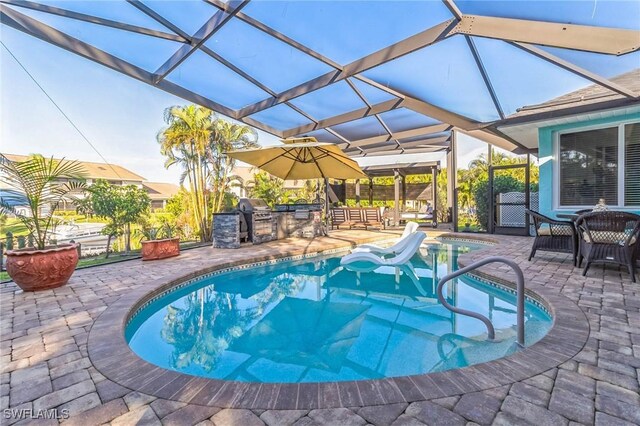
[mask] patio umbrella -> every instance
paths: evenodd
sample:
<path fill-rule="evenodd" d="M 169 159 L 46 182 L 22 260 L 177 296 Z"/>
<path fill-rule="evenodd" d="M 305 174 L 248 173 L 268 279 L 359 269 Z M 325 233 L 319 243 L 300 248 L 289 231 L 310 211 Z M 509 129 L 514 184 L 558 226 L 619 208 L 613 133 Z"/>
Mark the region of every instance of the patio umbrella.
<path fill-rule="evenodd" d="M 319 142 L 313 137 L 295 138 L 281 140 L 283 145 L 236 151 L 232 151 L 225 153 L 231 157 L 252 165 L 284 180 L 301 180 L 323 178 L 325 182 L 325 220 L 328 220 L 329 189 L 328 178 L 341 179 L 354 179 L 367 178 L 366 174 L 362 171 L 357 162 L 350 158 L 335 144 Z"/>
<path fill-rule="evenodd" d="M 313 138 L 283 139 L 284 144 L 254 149 L 226 152 L 229 156 L 257 167 L 275 176 L 285 180 L 300 180 L 320 178 L 349 179 L 358 179 L 367 177 L 356 162 L 350 158 L 335 144 L 318 142 Z"/>

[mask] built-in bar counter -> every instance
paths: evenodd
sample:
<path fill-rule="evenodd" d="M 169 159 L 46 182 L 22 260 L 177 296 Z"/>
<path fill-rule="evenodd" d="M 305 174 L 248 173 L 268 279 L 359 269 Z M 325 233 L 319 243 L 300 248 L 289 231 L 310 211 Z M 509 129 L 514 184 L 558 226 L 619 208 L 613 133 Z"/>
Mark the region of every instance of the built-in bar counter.
<path fill-rule="evenodd" d="M 248 240 L 254 244 L 260 244 L 264 242 L 292 237 L 305 238 L 312 238 L 323 235 L 325 231 L 322 220 L 322 212 L 314 205 L 277 205 L 276 210 L 271 212 L 270 227 L 265 233 L 264 219 L 261 220 L 261 227 L 254 220 L 250 226 L 246 226 L 246 220 L 253 220 L 250 215 L 244 215 L 238 210 L 228 212 L 213 214 L 213 246 L 217 248 L 239 248 L 241 243 Z"/>

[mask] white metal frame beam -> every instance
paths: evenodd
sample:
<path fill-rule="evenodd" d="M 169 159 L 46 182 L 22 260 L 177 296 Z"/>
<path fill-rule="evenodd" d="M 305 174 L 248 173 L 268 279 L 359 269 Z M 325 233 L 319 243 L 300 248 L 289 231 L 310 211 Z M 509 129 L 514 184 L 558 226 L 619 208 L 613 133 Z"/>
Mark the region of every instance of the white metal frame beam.
<path fill-rule="evenodd" d="M 191 40 L 191 44 L 182 46 L 155 71 L 155 83 L 162 81 L 166 76 L 183 62 L 209 39 L 213 35 L 222 27 L 250 1 L 248 0 L 230 0 L 230 12 L 219 10 L 195 33 Z"/>
<path fill-rule="evenodd" d="M 477 66 L 496 109 L 501 119 L 506 118 L 504 113 L 498 97 L 488 74 L 473 40 L 470 36 L 465 36 L 465 38 L 473 56 Z"/>
<path fill-rule="evenodd" d="M 128 24 L 108 19 L 69 10 L 35 2 L 23 0 L 3 0 L 2 2 L 7 4 L 63 17 L 126 31 L 178 42 L 188 42 L 188 38 L 183 37 L 178 33 L 173 34 L 161 31 L 151 29 L 135 25 Z"/>
<path fill-rule="evenodd" d="M 607 88 L 624 96 L 634 99 L 638 98 L 640 95 L 627 88 L 571 63 L 555 56 L 550 53 L 527 43 L 513 42 L 511 44 L 533 55 L 573 73 L 601 86 Z"/>
<path fill-rule="evenodd" d="M 638 50 L 640 46 L 640 36 L 638 31 L 622 29 L 539 21 L 472 15 L 464 15 L 454 30 L 455 33 L 498 39 L 506 41 L 527 43 L 613 55 L 620 55 Z"/>
<path fill-rule="evenodd" d="M 269 98 L 239 110 L 239 116 L 247 116 L 289 100 L 306 94 L 347 78 L 425 47 L 435 43 L 451 35 L 451 31 L 456 24 L 455 20 L 449 20 L 428 29 L 399 42 L 352 62 L 340 69 L 325 74 L 280 93 L 276 99 Z"/>
<path fill-rule="evenodd" d="M 235 119 L 235 111 L 178 85 L 165 80 L 155 83 L 154 74 L 73 37 L 6 6 L 0 5 L 0 20 L 3 24 L 64 49 L 109 68 L 189 101 L 203 106 Z M 253 120 L 245 120 L 248 124 L 282 138 L 282 132 L 267 125 Z"/>

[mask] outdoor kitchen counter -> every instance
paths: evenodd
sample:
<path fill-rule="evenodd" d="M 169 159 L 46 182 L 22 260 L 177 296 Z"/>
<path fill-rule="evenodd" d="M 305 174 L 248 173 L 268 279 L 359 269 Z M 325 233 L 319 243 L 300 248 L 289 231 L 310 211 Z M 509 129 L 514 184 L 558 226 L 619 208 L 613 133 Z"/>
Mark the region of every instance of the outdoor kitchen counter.
<path fill-rule="evenodd" d="M 289 212 L 273 212 L 277 224 L 276 229 L 276 239 L 282 239 L 290 237 L 294 237 L 313 238 L 313 237 L 323 235 L 323 230 L 321 212 L 317 211 L 300 210 Z"/>

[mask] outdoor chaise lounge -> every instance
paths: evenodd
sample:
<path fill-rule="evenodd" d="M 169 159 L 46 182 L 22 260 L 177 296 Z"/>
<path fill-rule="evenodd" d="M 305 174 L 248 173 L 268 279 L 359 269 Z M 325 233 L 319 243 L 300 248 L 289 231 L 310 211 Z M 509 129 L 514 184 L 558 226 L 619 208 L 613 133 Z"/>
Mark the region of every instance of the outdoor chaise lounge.
<path fill-rule="evenodd" d="M 587 262 L 583 272 L 583 277 L 587 272 L 593 262 L 618 264 L 626 266 L 631 276 L 632 281 L 636 283 L 635 274 L 635 263 L 640 253 L 640 215 L 627 212 L 615 211 L 603 211 L 583 214 L 577 219 L 576 224 L 579 234 L 579 243 L 578 266 L 584 258 Z"/>
<path fill-rule="evenodd" d="M 424 232 L 418 231 L 408 236 L 406 245 L 403 250 L 397 253 L 393 257 L 386 258 L 381 255 L 368 252 L 354 252 L 344 256 L 341 260 L 341 265 L 345 265 L 356 262 L 368 262 L 382 266 L 395 266 L 405 264 L 413 257 L 420 247 L 426 235 Z"/>
<path fill-rule="evenodd" d="M 525 210 L 532 217 L 536 233 L 528 261 L 534 257 L 537 251 L 544 251 L 568 253 L 572 253 L 574 266 L 577 265 L 578 248 L 577 243 L 577 234 L 574 225 L 571 221 L 562 221 L 553 219 L 531 210 Z"/>
<path fill-rule="evenodd" d="M 366 229 L 370 227 L 375 228 L 385 228 L 385 223 L 384 218 L 379 208 L 335 208 L 330 210 L 331 224 L 332 229 L 334 228 L 338 229 L 342 226 L 351 229 L 358 227 Z"/>
<path fill-rule="evenodd" d="M 402 251 L 409 241 L 409 236 L 416 232 L 419 226 L 416 222 L 407 222 L 402 235 L 392 246 L 388 247 L 382 247 L 375 245 L 371 244 L 367 244 L 361 245 L 352 250 L 353 253 L 360 252 L 367 252 L 374 253 L 379 255 L 394 254 L 398 253 Z"/>

